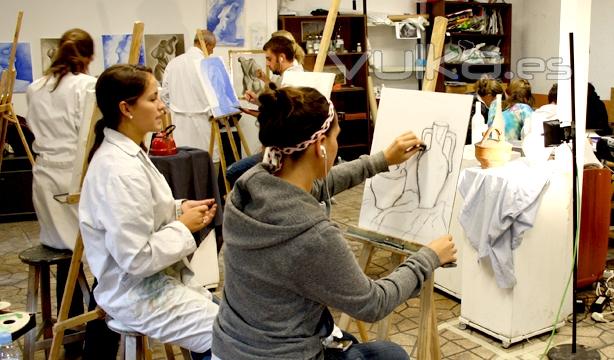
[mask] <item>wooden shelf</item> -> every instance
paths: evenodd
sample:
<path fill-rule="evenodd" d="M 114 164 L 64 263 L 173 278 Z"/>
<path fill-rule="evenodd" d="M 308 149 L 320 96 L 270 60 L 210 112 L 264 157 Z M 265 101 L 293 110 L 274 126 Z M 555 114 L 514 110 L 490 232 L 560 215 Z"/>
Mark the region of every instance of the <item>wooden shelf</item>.
<path fill-rule="evenodd" d="M 483 34 L 479 32 L 449 32 L 450 36 L 453 37 L 457 37 L 478 38 L 492 38 L 496 39 L 503 38 L 506 36 L 503 34 Z"/>
<path fill-rule="evenodd" d="M 360 61 L 366 52 L 354 52 L 358 43 L 362 45 L 362 50 L 366 50 L 367 19 L 365 15 L 351 14 L 353 15 L 338 15 L 333 31 L 332 38 L 341 37 L 348 52 L 340 53 L 331 52 L 327 54 L 325 65 L 338 65 L 341 61 L 348 71 L 352 71 L 352 78 L 347 80 L 347 85 L 340 88 L 332 90 L 331 99 L 337 111 L 346 114 L 340 122 L 342 131 L 338 141 L 340 149 L 346 149 L 342 155 L 344 159 L 349 160 L 368 152 L 373 132 L 367 93 L 367 81 L 369 70 L 368 63 Z M 312 36 L 317 32 L 321 33 L 326 20 L 326 16 L 279 16 L 278 29 L 289 31 L 305 51 L 307 36 Z M 304 69 L 310 72 L 313 68 L 318 54 L 307 54 L 304 63 Z"/>
<path fill-rule="evenodd" d="M 352 87 L 342 87 L 339 89 L 334 89 L 333 87 L 332 93 L 336 93 L 355 92 L 360 92 L 365 91 L 365 88 L 360 86 L 356 86 Z"/>
<path fill-rule="evenodd" d="M 348 52 L 350 51 L 342 53 L 333 52 L 329 52 L 329 56 L 332 54 L 339 56 L 351 56 L 362 55 L 366 53 L 364 52 Z M 309 58 L 310 57 L 316 58 L 318 54 L 306 54 L 305 56 Z M 363 44 L 360 45 L 364 46 Z"/>

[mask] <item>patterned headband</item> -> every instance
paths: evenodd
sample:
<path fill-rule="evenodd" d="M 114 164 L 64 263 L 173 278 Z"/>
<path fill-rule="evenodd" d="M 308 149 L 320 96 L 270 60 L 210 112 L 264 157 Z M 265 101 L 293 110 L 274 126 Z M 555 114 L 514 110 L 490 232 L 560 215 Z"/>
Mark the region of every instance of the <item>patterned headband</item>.
<path fill-rule="evenodd" d="M 320 129 L 315 132 L 310 138 L 292 147 L 287 147 L 281 148 L 274 146 L 265 148 L 264 154 L 262 162 L 273 166 L 273 174 L 281 169 L 282 165 L 281 161 L 284 154 L 289 155 L 295 152 L 304 150 L 312 144 L 316 142 L 319 137 L 328 131 L 334 118 L 335 112 L 333 104 L 330 100 L 329 103 L 329 107 L 328 116 L 322 125 Z"/>

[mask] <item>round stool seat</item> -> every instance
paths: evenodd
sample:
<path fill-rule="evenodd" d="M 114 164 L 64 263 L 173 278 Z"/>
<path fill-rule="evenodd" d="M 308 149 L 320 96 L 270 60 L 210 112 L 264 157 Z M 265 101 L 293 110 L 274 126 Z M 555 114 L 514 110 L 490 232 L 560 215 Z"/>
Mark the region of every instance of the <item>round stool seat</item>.
<path fill-rule="evenodd" d="M 109 329 L 121 335 L 137 337 L 140 336 L 146 336 L 136 331 L 135 331 L 128 327 L 118 320 L 108 316 L 104 319 Z"/>
<path fill-rule="evenodd" d="M 42 245 L 37 245 L 22 251 L 19 255 L 20 260 L 25 263 L 31 265 L 35 265 L 45 263 L 50 265 L 59 263 L 65 261 L 70 261 L 72 256 L 72 251 L 68 250 L 60 250 L 49 247 Z"/>

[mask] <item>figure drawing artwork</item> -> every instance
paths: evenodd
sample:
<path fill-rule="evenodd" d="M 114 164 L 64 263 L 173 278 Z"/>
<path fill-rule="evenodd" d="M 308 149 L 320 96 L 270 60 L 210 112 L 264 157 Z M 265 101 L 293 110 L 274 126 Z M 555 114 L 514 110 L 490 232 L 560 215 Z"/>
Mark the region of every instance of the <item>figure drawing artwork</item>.
<path fill-rule="evenodd" d="M 243 47 L 245 42 L 245 23 L 244 0 L 208 0 L 206 27 L 209 31 L 213 32 L 217 40 L 217 45 Z"/>
<path fill-rule="evenodd" d="M 359 221 L 360 227 L 388 235 L 425 244 L 436 238 L 448 233 L 455 193 L 472 103 L 472 96 L 389 88 L 384 88 L 382 92 L 373 139 L 371 154 L 381 151 L 400 134 L 411 130 L 422 139 L 427 148 L 404 163 L 391 167 L 389 172 L 381 173 L 366 181 Z"/>
<path fill-rule="evenodd" d="M 118 35 L 102 35 L 103 49 L 103 61 L 105 69 L 113 65 L 123 63 L 128 63 L 132 38 L 132 34 L 122 34 Z M 144 65 L 145 63 L 144 45 L 141 45 L 138 64 Z"/>
<path fill-rule="evenodd" d="M 204 93 L 209 103 L 213 118 L 218 118 L 238 113 L 240 112 L 238 108 L 240 104 L 227 71 L 221 57 L 217 56 L 211 56 L 196 62 L 200 79 L 204 89 Z"/>
<path fill-rule="evenodd" d="M 16 72 L 16 77 L 13 89 L 13 93 L 25 93 L 29 84 L 33 82 L 32 63 L 30 45 L 29 43 L 18 43 L 17 46 L 14 68 Z M 9 43 L 0 43 L 0 66 L 2 71 L 8 68 L 9 61 L 12 43 L 8 42 Z"/>
<path fill-rule="evenodd" d="M 261 74 L 268 74 L 268 69 L 266 65 L 266 59 L 264 50 L 248 50 L 244 51 L 229 51 L 229 55 L 230 73 L 233 85 L 240 99 L 248 89 L 259 95 L 264 91 L 265 87 L 264 81 L 260 80 Z"/>
<path fill-rule="evenodd" d="M 151 68 L 152 68 L 154 75 L 159 82 L 161 82 L 163 77 L 164 71 L 170 60 L 171 60 L 185 52 L 184 34 L 156 34 L 154 35 L 144 35 L 145 53 L 145 64 Z"/>
<path fill-rule="evenodd" d="M 51 65 L 54 56 L 59 46 L 60 38 L 41 38 L 41 58 L 42 72 L 45 72 Z"/>

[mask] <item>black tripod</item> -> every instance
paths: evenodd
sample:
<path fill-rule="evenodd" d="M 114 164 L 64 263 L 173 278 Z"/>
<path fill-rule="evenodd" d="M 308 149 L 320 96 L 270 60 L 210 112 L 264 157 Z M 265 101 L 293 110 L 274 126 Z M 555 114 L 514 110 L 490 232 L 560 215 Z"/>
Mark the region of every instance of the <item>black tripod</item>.
<path fill-rule="evenodd" d="M 547 354 L 548 358 L 552 360 L 567 359 L 579 359 L 598 360 L 601 358 L 599 352 L 593 349 L 590 349 L 583 345 L 577 345 L 577 314 L 575 304 L 577 296 L 577 266 L 578 258 L 577 254 L 578 232 L 578 201 L 577 197 L 578 183 L 578 171 L 576 157 L 575 121 L 576 117 L 575 106 L 575 73 L 574 50 L 574 42 L 573 33 L 569 33 L 570 55 L 571 79 L 571 124 L 570 139 L 572 146 L 572 160 L 573 164 L 572 168 L 573 194 L 573 238 L 574 253 L 573 278 L 573 301 L 572 340 L 571 344 L 563 344 L 556 346 L 549 350 Z"/>

